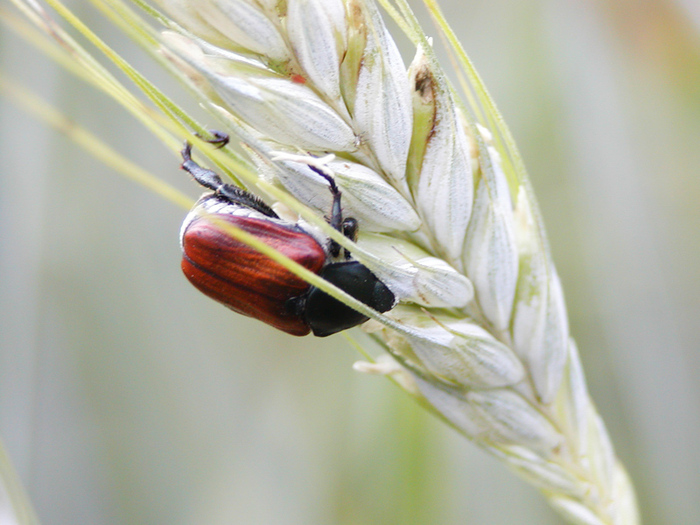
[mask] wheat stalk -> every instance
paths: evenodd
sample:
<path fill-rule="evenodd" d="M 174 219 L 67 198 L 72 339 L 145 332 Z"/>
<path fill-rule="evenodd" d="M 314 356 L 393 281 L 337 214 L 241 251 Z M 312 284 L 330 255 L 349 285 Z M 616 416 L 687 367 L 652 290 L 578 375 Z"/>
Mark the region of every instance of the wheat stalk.
<path fill-rule="evenodd" d="M 233 158 L 235 172 L 249 188 L 276 202 L 281 214 L 301 216 L 348 249 L 395 293 L 401 304 L 385 315 L 366 311 L 374 319 L 363 326 L 393 358 L 355 364 L 358 371 L 389 376 L 446 421 L 542 491 L 552 506 L 571 523 L 633 525 L 639 523 L 632 485 L 616 456 L 604 425 L 590 399 L 575 344 L 570 336 L 562 289 L 547 246 L 534 198 L 509 135 L 465 57 L 466 106 L 445 76 L 405 2 L 381 4 L 417 46 L 414 59 L 407 69 L 374 3 L 369 0 L 157 0 L 172 19 L 142 5 L 168 29 L 157 37 L 139 25 L 142 39 L 159 38 L 161 53 L 213 114 L 238 137 L 250 159 L 214 154 L 223 168 Z M 322 217 L 328 212 L 328 186 L 309 166 L 320 166 L 331 172 L 343 193 L 344 212 L 360 220 L 360 236 L 356 245 L 326 225 Z M 148 85 L 139 85 L 179 121 L 190 125 Z M 117 1 L 103 2 L 125 20 L 134 21 L 133 14 Z M 432 0 L 425 1 L 440 23 L 440 14 Z M 259 174 L 259 180 L 245 173 L 246 164 Z M 449 41 L 454 37 L 443 23 L 443 35 Z M 346 298 L 349 304 L 367 310 L 365 306 Z"/>

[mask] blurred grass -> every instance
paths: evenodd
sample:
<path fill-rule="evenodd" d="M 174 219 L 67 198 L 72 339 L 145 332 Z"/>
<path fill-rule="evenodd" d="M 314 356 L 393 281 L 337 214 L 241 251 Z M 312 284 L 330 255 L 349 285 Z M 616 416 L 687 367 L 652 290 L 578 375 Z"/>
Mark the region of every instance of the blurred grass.
<path fill-rule="evenodd" d="M 6 100 L 0 103 L 0 434 L 43 524 L 181 523 L 380 524 L 559 523 L 537 493 L 417 407 L 387 381 L 352 373 L 350 365 L 357 357 L 342 337 L 291 339 L 256 322 L 236 316 L 198 294 L 180 274 L 177 235 L 182 212 L 173 205 L 111 172 L 64 138 L 36 122 Z M 518 140 L 539 199 L 593 397 L 610 428 L 618 452 L 635 480 L 646 524 L 694 524 L 700 515 L 700 456 L 695 441 L 700 432 L 700 324 L 700 176 L 700 55 L 698 13 L 692 3 L 652 1 L 541 2 L 479 1 L 441 3 Z M 0 34 L 1 71 L 35 90 L 127 156 L 194 198 L 198 191 L 178 168 L 178 159 L 112 103 L 64 73 L 5 31 Z M 75 2 L 79 14 L 155 83 L 185 98 L 164 73 L 91 10 Z"/>

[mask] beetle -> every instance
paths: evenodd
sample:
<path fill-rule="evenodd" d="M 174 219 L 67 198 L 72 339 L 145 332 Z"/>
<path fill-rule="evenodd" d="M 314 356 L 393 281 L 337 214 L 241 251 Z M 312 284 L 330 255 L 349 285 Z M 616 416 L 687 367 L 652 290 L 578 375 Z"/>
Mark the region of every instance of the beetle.
<path fill-rule="evenodd" d="M 180 236 L 183 255 L 181 267 L 188 280 L 204 294 L 241 314 L 255 318 L 292 335 L 303 336 L 310 332 L 319 337 L 325 337 L 365 322 L 368 317 L 325 293 L 251 247 L 231 237 L 206 216 L 210 214 L 247 232 L 378 312 L 387 312 L 397 303 L 394 293 L 366 267 L 352 258 L 347 250 L 341 257 L 341 246 L 330 239 L 324 245 L 297 224 L 282 219 L 258 197 L 232 184 L 223 183 L 218 174 L 197 164 L 191 157 L 191 145 L 186 141 L 182 153 L 182 169 L 188 172 L 199 184 L 213 191 L 202 196 L 183 223 Z M 341 193 L 333 178 L 316 168 L 310 168 L 328 181 L 332 198 L 329 225 L 353 240 L 357 238 L 358 224 L 354 218 L 342 216 Z"/>

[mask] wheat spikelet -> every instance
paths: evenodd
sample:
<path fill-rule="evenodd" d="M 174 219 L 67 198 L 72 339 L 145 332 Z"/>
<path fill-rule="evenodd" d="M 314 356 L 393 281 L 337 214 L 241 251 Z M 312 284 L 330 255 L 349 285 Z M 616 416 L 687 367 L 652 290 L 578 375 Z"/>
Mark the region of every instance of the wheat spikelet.
<path fill-rule="evenodd" d="M 417 50 L 410 67 L 406 66 L 374 3 L 363 0 L 158 0 L 172 18 L 161 38 L 162 52 L 201 97 L 201 102 L 238 136 L 263 182 L 262 189 L 296 210 L 291 200 L 278 193 L 281 188 L 317 213 L 318 235 L 334 235 L 320 217 L 328 212 L 328 184 L 309 166 L 322 167 L 332 174 L 343 193 L 345 213 L 359 219 L 361 233 L 357 245 L 338 235 L 334 237 L 386 284 L 401 301 L 398 307 L 363 326 L 394 358 L 355 364 L 358 371 L 389 375 L 465 435 L 542 491 L 553 507 L 572 523 L 631 525 L 639 523 L 631 483 L 617 459 L 603 423 L 588 396 L 576 346 L 570 336 L 562 289 L 544 239 L 537 208 L 527 183 L 509 167 L 503 147 L 460 100 L 434 58 L 426 38 L 414 38 Z M 405 29 L 411 20 L 406 5 L 397 0 L 403 17 L 386 5 Z M 277 203 L 280 214 L 294 214 Z"/>

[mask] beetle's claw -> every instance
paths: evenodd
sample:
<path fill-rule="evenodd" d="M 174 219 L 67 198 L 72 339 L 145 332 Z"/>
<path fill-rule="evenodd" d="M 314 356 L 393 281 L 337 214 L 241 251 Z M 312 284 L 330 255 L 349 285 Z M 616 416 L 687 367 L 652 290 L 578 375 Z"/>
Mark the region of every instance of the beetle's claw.
<path fill-rule="evenodd" d="M 216 138 L 206 141 L 214 145 L 216 145 L 217 149 L 223 148 L 225 146 L 229 143 L 230 138 L 228 134 L 215 130 L 210 130 L 210 133 Z"/>
<path fill-rule="evenodd" d="M 203 138 L 198 132 L 194 135 L 200 138 L 206 142 L 216 146 L 216 150 L 222 148 L 228 144 L 230 139 L 229 135 L 223 132 L 216 130 L 209 130 L 209 132 L 213 138 L 209 139 Z"/>

